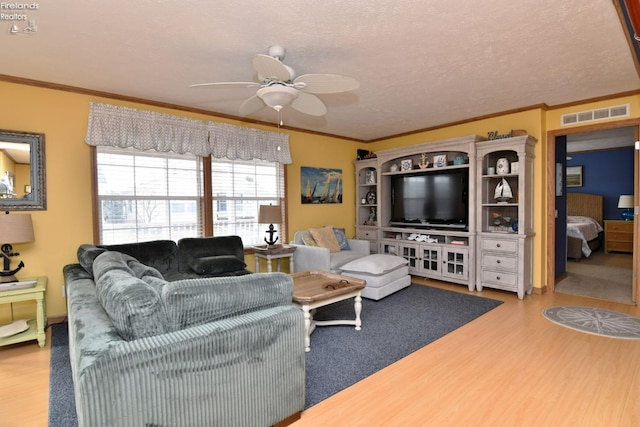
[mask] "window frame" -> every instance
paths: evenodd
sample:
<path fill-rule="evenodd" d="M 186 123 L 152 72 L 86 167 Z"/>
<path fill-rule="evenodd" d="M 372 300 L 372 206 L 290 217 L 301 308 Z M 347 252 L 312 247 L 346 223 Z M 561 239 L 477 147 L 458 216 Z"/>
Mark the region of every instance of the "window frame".
<path fill-rule="evenodd" d="M 212 156 L 199 157 L 201 162 L 202 180 L 202 194 L 200 197 L 200 209 L 202 217 L 201 230 L 202 237 L 209 237 L 214 236 L 214 225 L 213 204 L 215 200 L 213 196 L 214 190 L 212 180 Z M 96 146 L 90 146 L 91 166 L 92 215 L 93 221 L 93 241 L 97 244 L 101 244 L 101 238 L 100 197 L 98 193 L 98 165 L 97 161 L 98 151 Z M 276 162 L 271 162 L 279 164 L 280 171 L 280 175 L 283 181 L 282 186 L 282 194 L 279 195 L 279 202 L 283 208 L 283 222 L 280 226 L 278 235 L 280 238 L 280 243 L 288 242 L 288 217 L 287 194 L 287 169 L 286 165 Z M 252 253 L 251 247 L 260 243 L 245 243 L 245 253 Z M 262 241 L 262 236 L 258 235 L 259 241 Z"/>

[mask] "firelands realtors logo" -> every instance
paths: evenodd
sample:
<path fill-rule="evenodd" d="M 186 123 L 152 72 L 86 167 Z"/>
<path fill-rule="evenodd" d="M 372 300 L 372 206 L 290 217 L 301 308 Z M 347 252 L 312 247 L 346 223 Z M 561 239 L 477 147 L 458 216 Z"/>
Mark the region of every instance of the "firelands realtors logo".
<path fill-rule="evenodd" d="M 6 22 L 10 22 L 9 28 L 8 30 L 9 34 L 34 33 L 38 30 L 32 15 L 36 11 L 40 8 L 39 3 L 26 3 L 0 2 L 0 23 Z"/>

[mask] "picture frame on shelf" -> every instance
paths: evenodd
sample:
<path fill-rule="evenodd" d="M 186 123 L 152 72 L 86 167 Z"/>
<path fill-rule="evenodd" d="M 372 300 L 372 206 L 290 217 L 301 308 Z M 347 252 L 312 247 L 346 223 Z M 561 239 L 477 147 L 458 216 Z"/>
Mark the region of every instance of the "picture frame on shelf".
<path fill-rule="evenodd" d="M 412 159 L 405 159 L 401 161 L 401 170 L 404 171 L 408 171 L 412 170 L 413 166 L 413 163 Z"/>
<path fill-rule="evenodd" d="M 443 167 L 447 166 L 447 156 L 446 154 L 442 154 L 440 155 L 435 155 L 433 158 L 433 166 L 437 168 Z"/>
<path fill-rule="evenodd" d="M 566 169 L 566 187 L 583 187 L 583 166 L 579 166 L 568 166 Z"/>

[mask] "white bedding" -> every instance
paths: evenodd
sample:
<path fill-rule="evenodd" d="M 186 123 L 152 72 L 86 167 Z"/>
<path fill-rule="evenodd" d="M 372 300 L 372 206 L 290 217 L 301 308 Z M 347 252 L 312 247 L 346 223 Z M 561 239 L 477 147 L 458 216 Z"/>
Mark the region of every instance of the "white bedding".
<path fill-rule="evenodd" d="M 603 229 L 601 225 L 593 218 L 581 216 L 568 216 L 567 223 L 567 235 L 571 237 L 582 239 L 582 252 L 585 257 L 589 257 L 592 252 L 587 242 L 598 237 L 598 235 Z"/>

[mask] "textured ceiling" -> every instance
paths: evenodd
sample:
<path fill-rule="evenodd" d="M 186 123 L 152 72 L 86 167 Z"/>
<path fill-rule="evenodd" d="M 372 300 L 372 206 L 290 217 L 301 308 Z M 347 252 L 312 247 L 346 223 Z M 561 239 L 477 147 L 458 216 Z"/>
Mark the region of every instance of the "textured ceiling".
<path fill-rule="evenodd" d="M 284 61 L 298 73 L 330 73 L 351 76 L 360 81 L 360 87 L 350 93 L 319 95 L 330 111 L 321 118 L 308 116 L 287 108 L 282 111 L 285 126 L 368 141 L 471 118 L 544 103 L 550 106 L 640 89 L 640 80 L 612 0 L 447 0 L 383 0 L 373 1 L 329 0 L 310 2 L 297 0 L 265 1 L 234 1 L 60 0 L 38 3 L 38 10 L 19 11 L 3 9 L 2 13 L 22 13 L 37 23 L 37 33 L 9 35 L 10 20 L 0 21 L 1 74 L 95 90 L 237 116 L 241 103 L 255 93 L 255 88 L 216 89 L 189 88 L 189 84 L 220 81 L 250 81 L 255 78 L 250 59 L 257 53 L 267 53 L 269 45 L 283 45 L 287 51 Z M 248 119 L 276 123 L 277 114 L 266 107 Z M 14 22 L 22 29 L 28 21 L 19 20 Z"/>

